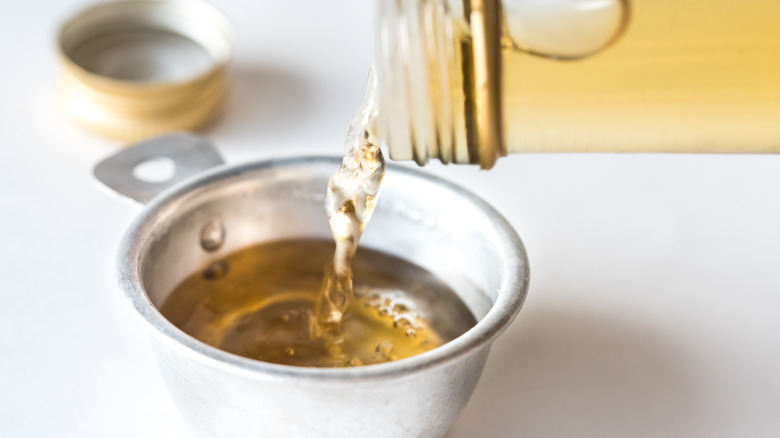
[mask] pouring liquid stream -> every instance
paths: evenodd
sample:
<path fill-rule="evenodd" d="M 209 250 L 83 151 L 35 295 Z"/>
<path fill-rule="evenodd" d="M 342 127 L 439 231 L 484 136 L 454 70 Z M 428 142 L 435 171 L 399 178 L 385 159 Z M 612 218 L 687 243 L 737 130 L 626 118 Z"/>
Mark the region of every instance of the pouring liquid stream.
<path fill-rule="evenodd" d="M 376 82 L 372 73 L 369 79 L 365 98 L 350 123 L 345 141 L 345 146 L 342 164 L 330 178 L 327 190 L 326 205 L 331 230 L 336 247 L 332 264 L 326 266 L 321 293 L 316 309 L 316 313 L 312 331 L 314 336 L 319 337 L 338 336 L 341 330 L 340 325 L 344 312 L 353 296 L 352 265 L 359 241 L 377 203 L 381 182 L 385 172 L 385 161 L 377 140 L 373 134 L 377 107 L 375 101 Z"/>

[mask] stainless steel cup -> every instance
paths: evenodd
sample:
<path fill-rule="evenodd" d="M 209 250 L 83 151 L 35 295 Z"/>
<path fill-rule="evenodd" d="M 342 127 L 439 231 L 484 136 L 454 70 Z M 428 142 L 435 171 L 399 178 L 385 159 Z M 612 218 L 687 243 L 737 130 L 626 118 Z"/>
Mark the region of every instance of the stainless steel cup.
<path fill-rule="evenodd" d="M 138 163 L 157 157 L 168 157 L 178 165 L 172 181 L 180 181 L 154 198 L 127 231 L 118 255 L 119 283 L 131 310 L 149 332 L 164 378 L 180 411 L 199 436 L 228 437 L 274 436 L 299 437 L 440 437 L 447 432 L 475 388 L 492 342 L 516 316 L 526 296 L 529 274 L 525 250 L 517 234 L 495 210 L 475 196 L 447 182 L 415 170 L 389 165 L 379 203 L 360 244 L 398 256 L 425 268 L 451 285 L 479 322 L 466 333 L 443 346 L 417 356 L 388 363 L 354 368 L 307 368 L 266 363 L 233 355 L 205 344 L 181 332 L 157 310 L 176 285 L 188 275 L 235 250 L 259 242 L 288 238 L 331 238 L 323 203 L 327 180 L 340 163 L 340 158 L 295 158 L 257 162 L 230 167 L 222 165 L 190 177 L 186 176 L 222 161 L 207 142 L 195 136 L 179 134 L 148 141 L 109 158 L 95 167 L 96 176 L 104 183 L 144 203 L 170 183 L 140 182 L 131 172 Z"/>

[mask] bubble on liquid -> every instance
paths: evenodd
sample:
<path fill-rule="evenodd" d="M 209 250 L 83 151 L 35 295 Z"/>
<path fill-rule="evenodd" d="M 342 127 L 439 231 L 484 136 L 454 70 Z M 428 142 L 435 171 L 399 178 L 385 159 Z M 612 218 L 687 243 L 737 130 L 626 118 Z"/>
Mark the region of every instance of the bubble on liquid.
<path fill-rule="evenodd" d="M 293 356 L 295 353 L 294 349 L 289 347 L 285 349 L 285 354 L 287 354 L 289 356 Z"/>
<path fill-rule="evenodd" d="M 347 366 L 351 366 L 355 367 L 362 366 L 365 364 L 357 357 L 352 357 L 346 362 Z"/>
<path fill-rule="evenodd" d="M 281 320 L 284 322 L 289 322 L 290 318 L 290 315 L 287 313 L 286 313 L 281 316 Z"/>
<path fill-rule="evenodd" d="M 393 326 L 397 328 L 401 327 L 410 326 L 412 325 L 414 321 L 413 321 L 412 317 L 406 314 L 402 314 L 395 317 L 393 322 Z"/>
<path fill-rule="evenodd" d="M 387 359 L 392 360 L 392 354 L 394 347 L 392 343 L 388 342 L 381 342 L 375 347 L 376 356 Z"/>
<path fill-rule="evenodd" d="M 405 335 L 410 338 L 414 338 L 417 336 L 417 332 L 415 329 L 411 328 L 410 328 L 406 330 Z"/>
<path fill-rule="evenodd" d="M 229 269 L 229 264 L 226 262 L 221 260 L 213 263 L 206 268 L 203 273 L 204 278 L 208 280 L 215 280 L 224 277 L 228 273 Z"/>
<path fill-rule="evenodd" d="M 404 313 L 409 311 L 409 310 L 408 306 L 402 303 L 397 303 L 393 306 L 393 310 L 397 313 Z"/>
<path fill-rule="evenodd" d="M 380 297 L 376 294 L 371 294 L 364 297 L 364 306 L 367 307 L 371 307 L 375 308 L 379 307 L 380 303 L 380 301 L 379 303 Z"/>
<path fill-rule="evenodd" d="M 378 314 L 381 318 L 382 317 L 390 315 L 392 309 L 390 307 L 386 306 L 382 306 L 378 308 Z"/>

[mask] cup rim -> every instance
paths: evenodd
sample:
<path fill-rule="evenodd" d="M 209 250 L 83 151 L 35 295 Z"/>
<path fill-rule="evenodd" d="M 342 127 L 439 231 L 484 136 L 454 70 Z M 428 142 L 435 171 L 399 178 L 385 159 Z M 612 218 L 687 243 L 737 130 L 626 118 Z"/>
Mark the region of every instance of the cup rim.
<path fill-rule="evenodd" d="M 380 379 L 413 373 L 452 361 L 476 349 L 487 346 L 508 327 L 523 305 L 529 287 L 529 269 L 526 251 L 520 238 L 508 222 L 492 207 L 476 195 L 444 179 L 413 169 L 388 163 L 388 172 L 428 181 L 454 193 L 484 213 L 492 223 L 494 232 L 502 238 L 495 240 L 505 256 L 501 258 L 503 271 L 497 297 L 487 314 L 465 333 L 444 345 L 420 354 L 392 362 L 355 367 L 335 368 L 311 368 L 265 362 L 236 355 L 206 344 L 185 333 L 164 317 L 146 294 L 141 277 L 141 259 L 147 240 L 143 238 L 159 223 L 160 217 L 172 204 L 198 189 L 242 174 L 294 166 L 332 164 L 335 169 L 341 163 L 341 157 L 327 156 L 306 156 L 300 157 L 264 160 L 235 165 L 222 165 L 205 171 L 175 185 L 154 198 L 130 226 L 122 239 L 117 258 L 118 280 L 124 299 L 135 316 L 153 337 L 168 347 L 199 362 L 231 372 L 266 380 L 278 380 L 299 379 L 311 381 L 334 382 Z"/>

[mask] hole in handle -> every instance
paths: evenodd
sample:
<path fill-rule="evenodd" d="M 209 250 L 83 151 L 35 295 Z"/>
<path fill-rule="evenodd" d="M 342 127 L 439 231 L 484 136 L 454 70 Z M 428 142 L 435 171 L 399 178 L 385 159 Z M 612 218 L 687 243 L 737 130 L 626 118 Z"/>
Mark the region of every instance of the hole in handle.
<path fill-rule="evenodd" d="M 138 164 L 131 170 L 134 177 L 141 181 L 149 183 L 163 183 L 171 180 L 176 175 L 176 164 L 171 158 L 163 156 L 158 156 L 143 161 Z"/>

